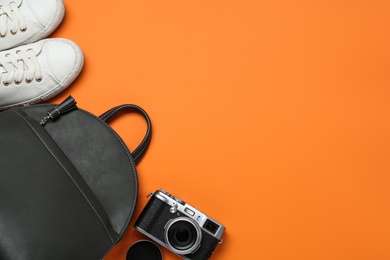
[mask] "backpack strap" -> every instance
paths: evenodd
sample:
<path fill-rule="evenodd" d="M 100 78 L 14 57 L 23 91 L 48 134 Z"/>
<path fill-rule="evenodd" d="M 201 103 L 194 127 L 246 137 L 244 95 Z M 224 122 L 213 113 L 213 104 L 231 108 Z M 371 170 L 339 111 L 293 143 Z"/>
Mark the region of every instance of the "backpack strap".
<path fill-rule="evenodd" d="M 102 120 L 107 123 L 111 119 L 120 112 L 135 112 L 142 115 L 146 121 L 147 125 L 147 130 L 145 135 L 143 139 L 136 149 L 131 153 L 134 159 L 135 163 L 138 163 L 141 159 L 145 153 L 151 141 L 152 129 L 151 121 L 147 113 L 140 107 L 136 105 L 130 104 L 124 104 L 126 105 L 121 105 L 113 108 L 107 111 L 98 117 Z"/>

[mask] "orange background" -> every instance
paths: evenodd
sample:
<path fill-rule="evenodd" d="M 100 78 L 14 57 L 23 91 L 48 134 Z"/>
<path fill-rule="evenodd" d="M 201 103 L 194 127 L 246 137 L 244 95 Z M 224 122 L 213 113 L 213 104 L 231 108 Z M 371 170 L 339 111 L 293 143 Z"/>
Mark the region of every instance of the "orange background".
<path fill-rule="evenodd" d="M 51 37 L 68 38 L 78 43 L 85 53 L 85 67 L 78 80 L 64 92 L 50 102 L 58 102 L 71 93 L 81 107 L 98 115 L 111 107 L 125 103 L 137 103 L 150 114 L 154 128 L 152 143 L 145 157 L 138 166 L 140 187 L 138 206 L 132 223 L 122 240 L 107 256 L 105 260 L 124 260 L 127 249 L 134 241 L 145 238 L 131 227 L 147 201 L 146 194 L 161 187 L 180 197 L 226 226 L 227 230 L 223 244 L 218 247 L 212 259 L 234 260 L 239 259 L 390 259 L 390 176 L 390 124 L 389 120 L 390 98 L 390 1 L 361 0 L 293 1 L 284 0 L 264 1 L 155 1 L 65 1 L 66 15 L 62 25 Z M 131 149 L 135 148 L 146 130 L 143 121 L 136 116 L 125 116 L 112 124 Z M 179 259 L 174 255 L 163 249 L 164 260 Z"/>

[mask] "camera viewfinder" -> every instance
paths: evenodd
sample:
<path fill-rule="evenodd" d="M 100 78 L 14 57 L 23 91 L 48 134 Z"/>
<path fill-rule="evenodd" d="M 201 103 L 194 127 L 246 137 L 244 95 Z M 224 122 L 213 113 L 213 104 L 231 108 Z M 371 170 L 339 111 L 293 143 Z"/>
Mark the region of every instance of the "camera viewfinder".
<path fill-rule="evenodd" d="M 219 225 L 218 225 L 212 221 L 208 219 L 207 219 L 204 225 L 203 224 L 203 228 L 205 228 L 205 229 L 213 234 L 215 234 L 217 231 L 219 227 Z"/>

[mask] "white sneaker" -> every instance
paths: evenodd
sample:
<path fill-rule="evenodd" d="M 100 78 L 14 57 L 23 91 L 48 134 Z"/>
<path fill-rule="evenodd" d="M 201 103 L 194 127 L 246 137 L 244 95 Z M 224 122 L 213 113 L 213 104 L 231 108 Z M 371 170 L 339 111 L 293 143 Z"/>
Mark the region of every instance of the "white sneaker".
<path fill-rule="evenodd" d="M 21 45 L 35 42 L 48 36 L 56 29 L 61 22 L 64 16 L 64 5 L 62 0 L 0 0 L 0 51 Z"/>
<path fill-rule="evenodd" d="M 84 57 L 80 47 L 70 40 L 53 38 L 42 40 L 37 42 L 0 52 L 0 111 L 17 105 L 39 103 L 37 102 L 45 101 L 51 98 L 68 87 L 80 73 L 84 62 Z"/>

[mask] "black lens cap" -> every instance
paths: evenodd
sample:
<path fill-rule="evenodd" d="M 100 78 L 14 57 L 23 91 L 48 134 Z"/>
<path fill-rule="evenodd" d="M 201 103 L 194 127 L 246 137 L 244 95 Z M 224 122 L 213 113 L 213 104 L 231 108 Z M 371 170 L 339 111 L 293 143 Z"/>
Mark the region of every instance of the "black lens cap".
<path fill-rule="evenodd" d="M 161 250 L 160 249 L 156 244 L 150 241 L 146 240 L 140 240 L 131 245 L 128 251 L 127 250 L 126 260 L 161 260 L 163 259 Z"/>

